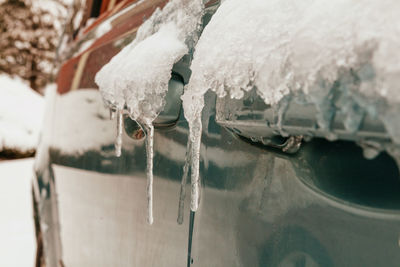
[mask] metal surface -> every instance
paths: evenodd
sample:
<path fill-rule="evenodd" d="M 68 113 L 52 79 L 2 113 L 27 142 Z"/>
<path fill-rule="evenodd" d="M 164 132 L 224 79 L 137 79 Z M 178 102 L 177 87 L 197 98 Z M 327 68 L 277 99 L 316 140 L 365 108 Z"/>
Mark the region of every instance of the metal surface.
<path fill-rule="evenodd" d="M 206 100 L 207 106 L 202 118 L 204 126 L 201 160 L 202 191 L 200 208 L 195 217 L 190 257 L 193 266 L 280 266 L 299 254 L 311 257 L 305 261 L 315 263 L 319 266 L 397 266 L 400 259 L 398 240 L 400 231 L 400 202 L 397 185 L 394 180 L 398 175 L 397 167 L 389 157 L 370 161 L 363 159 L 361 149 L 350 143 L 341 144 L 313 141 L 309 142 L 294 156 L 288 156 L 245 142 L 215 123 L 215 97 L 208 93 Z M 154 226 L 146 225 L 145 184 L 145 154 L 143 142 L 124 137 L 124 148 L 121 158 L 116 158 L 109 151 L 112 147 L 112 140 L 99 151 L 88 151 L 80 155 L 61 155 L 50 150 L 59 200 L 63 263 L 67 266 L 185 266 L 188 255 L 189 210 L 185 210 L 184 225 L 177 225 L 176 220 L 181 176 L 188 131 L 186 122 L 182 115 L 175 126 L 156 130 L 154 171 L 155 175 Z M 326 187 L 335 189 L 335 174 L 338 183 L 344 184 L 345 180 L 339 179 L 346 171 L 353 187 L 328 191 Z M 55 243 L 51 236 L 56 236 L 57 229 L 50 227 L 45 232 L 47 247 L 51 248 Z M 383 174 L 394 179 L 385 181 L 386 186 L 380 183 Z M 63 122 L 55 120 L 61 110 L 56 108 L 54 127 Z M 337 162 L 342 166 L 342 173 L 333 171 Z M 43 214 L 42 221 L 51 216 L 50 208 Z M 365 173 L 382 169 L 368 178 Z M 84 130 L 96 134 L 96 129 L 89 127 Z M 330 178 L 328 185 L 318 185 Z M 383 198 L 387 198 L 389 206 L 384 204 Z M 51 250 L 46 250 L 48 256 L 53 256 Z"/>

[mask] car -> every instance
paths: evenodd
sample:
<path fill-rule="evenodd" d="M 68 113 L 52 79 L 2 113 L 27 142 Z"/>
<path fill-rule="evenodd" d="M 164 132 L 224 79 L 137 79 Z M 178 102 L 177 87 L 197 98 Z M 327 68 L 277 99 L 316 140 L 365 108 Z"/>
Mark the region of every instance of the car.
<path fill-rule="evenodd" d="M 315 128 L 317 109 L 311 105 L 303 106 L 291 101 L 284 117 L 279 117 L 279 112 L 265 103 L 255 90 L 247 91 L 242 99 L 220 98 L 211 92 L 205 94 L 199 171 L 201 179 L 199 207 L 196 211 L 189 209 L 190 200 L 180 193 L 182 188 L 189 192 L 192 185 L 182 181 L 189 130 L 180 99 L 191 76 L 192 50 L 173 66 L 164 109 L 154 122 L 154 190 L 153 208 L 154 222 L 151 226 L 146 222 L 147 206 L 146 189 L 147 185 L 146 130 L 126 113 L 122 115 L 123 122 L 121 155 L 116 157 L 114 144 L 117 133 L 117 121 L 110 119 L 110 107 L 105 105 L 95 80 L 96 73 L 135 38 L 139 27 L 158 9 L 168 4 L 167 0 L 117 1 L 90 1 L 88 11 L 98 17 L 93 24 L 79 33 L 59 71 L 56 90 L 48 90 L 45 123 L 35 161 L 35 178 L 33 184 L 36 228 L 38 243 L 37 266 L 304 266 L 398 266 L 400 259 L 400 185 L 398 164 L 388 153 L 382 152 L 371 160 L 364 157 L 363 148 L 356 144 L 370 136 L 385 143 L 389 137 L 384 125 L 374 118 L 366 116 L 359 131 L 348 131 L 339 115 L 333 118 L 334 140 L 325 140 L 329 133 L 325 128 Z M 206 0 L 202 19 L 204 28 L 221 5 L 220 0 Z"/>

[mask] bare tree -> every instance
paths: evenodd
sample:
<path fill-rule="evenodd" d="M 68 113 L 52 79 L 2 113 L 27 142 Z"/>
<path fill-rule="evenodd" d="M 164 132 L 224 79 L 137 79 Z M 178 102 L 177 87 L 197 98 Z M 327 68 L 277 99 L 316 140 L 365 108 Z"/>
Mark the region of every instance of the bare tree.
<path fill-rule="evenodd" d="M 72 41 L 74 34 L 80 26 L 78 16 L 83 4 L 83 0 L 75 0 L 70 7 L 61 0 L 51 0 L 52 8 L 45 8 L 45 5 L 36 5 L 30 0 L 6 0 L 0 3 L 0 73 L 7 73 L 11 75 L 17 75 L 28 81 L 33 89 L 38 90 L 51 80 L 60 62 L 56 60 L 56 50 L 59 45 L 61 35 L 64 35 L 64 44 Z"/>

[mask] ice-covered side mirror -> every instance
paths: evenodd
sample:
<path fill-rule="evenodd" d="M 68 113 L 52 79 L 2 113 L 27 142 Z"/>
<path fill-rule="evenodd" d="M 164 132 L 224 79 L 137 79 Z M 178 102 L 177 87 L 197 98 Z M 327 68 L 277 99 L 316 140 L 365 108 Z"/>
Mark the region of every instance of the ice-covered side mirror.
<path fill-rule="evenodd" d="M 171 126 L 175 124 L 179 118 L 180 113 L 182 106 L 181 100 L 180 98 L 183 93 L 184 85 L 183 79 L 178 74 L 172 73 L 169 83 L 168 91 L 165 99 L 166 103 L 164 109 L 154 121 L 153 124 L 155 128 Z M 136 140 L 142 140 L 145 136 L 145 132 L 141 125 L 135 121 L 130 118 L 128 114 L 124 114 L 124 126 L 126 134 L 130 137 Z"/>

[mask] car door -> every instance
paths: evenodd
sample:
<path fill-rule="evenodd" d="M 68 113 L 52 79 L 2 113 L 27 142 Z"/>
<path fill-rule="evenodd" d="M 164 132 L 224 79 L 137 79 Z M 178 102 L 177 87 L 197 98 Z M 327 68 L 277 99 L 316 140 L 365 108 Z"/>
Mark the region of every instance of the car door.
<path fill-rule="evenodd" d="M 114 146 L 117 124 L 105 107 L 93 78 L 98 70 L 135 37 L 137 28 L 158 6 L 162 7 L 166 1 L 137 1 L 99 25 L 77 41 L 73 56 L 63 64 L 59 74 L 57 93 L 48 96 L 47 122 L 36 161 L 36 196 L 38 200 L 46 262 L 50 266 L 137 266 L 395 266 L 399 261 L 398 247 L 399 219 L 398 169 L 392 158 L 385 153 L 372 160 L 364 159 L 361 149 L 353 142 L 358 138 L 357 134 L 348 135 L 341 127 L 341 118 L 337 118 L 339 141 L 331 142 L 325 140 L 325 133 L 314 133 L 314 138 L 304 138 L 315 122 L 315 109 L 290 103 L 285 116 L 280 118 L 279 112 L 264 104 L 254 91 L 250 91 L 243 100 L 219 99 L 212 93 L 206 93 L 202 119 L 203 127 L 200 157 L 201 197 L 198 212 L 190 211 L 188 197 L 184 198 L 183 214 L 179 214 L 179 202 L 188 133 L 188 126 L 183 114 L 179 97 L 190 76 L 190 54 L 174 66 L 167 99 L 167 107 L 155 122 L 154 154 L 154 225 L 146 224 L 146 176 L 145 135 L 129 116 L 124 117 L 122 156 L 116 158 Z M 374 137 L 385 138 L 385 131 L 375 121 L 366 119 L 365 127 Z M 208 21 L 220 1 L 209 1 L 204 21 Z M 190 192 L 190 185 L 184 184 L 186 191 Z"/>

